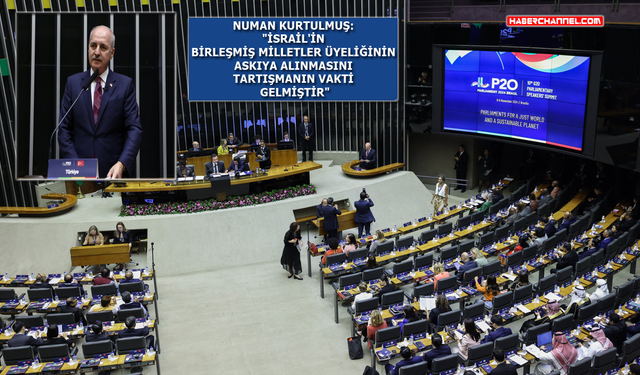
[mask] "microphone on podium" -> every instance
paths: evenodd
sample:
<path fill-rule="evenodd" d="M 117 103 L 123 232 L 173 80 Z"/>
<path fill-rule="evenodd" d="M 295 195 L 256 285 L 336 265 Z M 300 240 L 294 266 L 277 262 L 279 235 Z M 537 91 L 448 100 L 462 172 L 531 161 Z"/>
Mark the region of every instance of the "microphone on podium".
<path fill-rule="evenodd" d="M 52 133 L 50 137 L 49 148 L 49 159 L 53 159 L 53 149 L 51 146 L 53 137 L 57 132 L 62 123 L 67 116 L 71 111 L 74 106 L 82 93 L 88 90 L 92 83 L 96 78 L 99 74 L 99 70 L 96 69 L 88 80 L 83 83 L 82 89 L 74 101 L 65 114 L 56 127 Z M 105 89 L 106 92 L 106 86 Z"/>

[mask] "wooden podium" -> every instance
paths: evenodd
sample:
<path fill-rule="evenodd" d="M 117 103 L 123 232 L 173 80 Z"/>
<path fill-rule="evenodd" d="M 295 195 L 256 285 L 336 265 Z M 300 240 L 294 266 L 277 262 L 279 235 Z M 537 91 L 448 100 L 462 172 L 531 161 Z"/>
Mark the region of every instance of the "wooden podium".
<path fill-rule="evenodd" d="M 121 244 L 108 244 L 97 246 L 86 246 L 72 247 L 70 250 L 71 262 L 72 266 L 84 266 L 106 264 L 127 263 L 130 259 L 128 242 Z"/>
<path fill-rule="evenodd" d="M 357 223 L 354 221 L 356 210 L 344 212 L 340 215 L 337 216 L 339 227 L 337 230 L 339 232 L 349 229 L 357 227 Z M 322 236 L 326 235 L 327 231 L 323 228 L 323 224 L 324 218 L 319 218 L 311 222 L 318 227 L 318 234 Z"/>

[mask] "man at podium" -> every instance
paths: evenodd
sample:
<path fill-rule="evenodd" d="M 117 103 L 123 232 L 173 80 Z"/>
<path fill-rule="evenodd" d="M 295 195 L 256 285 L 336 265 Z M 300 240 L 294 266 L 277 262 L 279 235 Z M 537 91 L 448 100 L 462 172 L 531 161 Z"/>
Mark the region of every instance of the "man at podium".
<path fill-rule="evenodd" d="M 358 166 L 363 169 L 371 169 L 376 168 L 376 151 L 371 148 L 371 143 L 367 142 L 364 149 L 360 153 L 359 159 L 362 163 Z"/>
<path fill-rule="evenodd" d="M 60 115 L 60 120 L 69 112 L 60 126 L 58 137 L 61 157 L 71 159 L 98 158 L 99 177 L 115 178 L 130 177 L 141 143 L 142 127 L 140 122 L 134 84 L 131 78 L 109 70 L 108 66 L 115 53 L 115 36 L 107 26 L 97 26 L 91 31 L 88 48 L 89 70 L 68 77 L 62 101 Z M 69 113 L 71 105 L 77 96 L 78 100 Z M 97 77 L 89 84 L 92 76 L 97 70 Z M 88 86 L 87 92 L 83 92 L 83 86 Z"/>

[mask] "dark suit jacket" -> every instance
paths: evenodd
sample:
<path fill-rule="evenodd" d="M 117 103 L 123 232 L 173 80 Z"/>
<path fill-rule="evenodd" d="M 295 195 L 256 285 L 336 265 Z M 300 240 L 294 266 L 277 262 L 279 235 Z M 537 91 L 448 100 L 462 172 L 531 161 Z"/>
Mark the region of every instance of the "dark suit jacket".
<path fill-rule="evenodd" d="M 70 340 L 66 340 L 62 337 L 56 337 L 56 338 L 43 340 L 43 345 L 53 345 L 64 344 L 68 345 L 69 349 L 71 349 L 73 344 L 74 343 Z"/>
<path fill-rule="evenodd" d="M 512 332 L 510 328 L 500 327 L 494 331 L 488 333 L 481 341 L 481 343 L 485 343 L 492 342 L 499 338 L 507 336 L 512 334 Z"/>
<path fill-rule="evenodd" d="M 544 230 L 547 236 L 550 237 L 554 235 L 555 234 L 557 230 L 554 225 L 555 224 L 549 223 L 544 227 Z"/>
<path fill-rule="evenodd" d="M 80 309 L 75 307 L 71 307 L 66 305 L 60 307 L 60 313 L 73 313 L 74 315 L 75 322 L 77 323 L 81 321 L 86 325 L 86 321 Z"/>
<path fill-rule="evenodd" d="M 194 176 L 194 172 L 192 168 L 190 167 L 185 167 L 186 175 L 188 177 L 192 177 Z M 183 177 L 182 174 L 181 168 L 178 166 L 176 169 L 176 177 Z"/>
<path fill-rule="evenodd" d="M 139 329 L 132 328 L 134 329 L 125 328 L 125 329 L 118 332 L 118 338 L 132 337 L 141 336 L 143 337 L 149 335 L 149 329 L 148 327 L 144 327 Z"/>
<path fill-rule="evenodd" d="M 96 334 L 90 331 L 88 331 L 85 337 L 86 342 L 92 342 L 99 341 L 110 340 L 107 334 L 103 332 Z"/>
<path fill-rule="evenodd" d="M 390 375 L 398 375 L 400 370 L 400 368 L 418 363 L 423 362 L 423 358 L 419 356 L 415 356 L 408 359 L 403 359 L 398 362 L 393 368 L 390 373 L 392 374 Z"/>
<path fill-rule="evenodd" d="M 446 356 L 451 354 L 451 350 L 449 346 L 447 345 L 442 345 L 438 348 L 435 348 L 425 353 L 424 352 L 423 358 L 425 362 L 427 362 L 428 367 L 431 368 L 431 364 L 434 359 Z"/>
<path fill-rule="evenodd" d="M 264 155 L 264 156 L 267 160 L 258 162 L 260 163 L 260 168 L 267 169 L 271 167 L 271 162 L 270 158 L 271 156 L 271 152 L 269 147 L 265 145 L 264 150 L 264 151 L 260 148 L 259 147 L 256 151 L 256 156 L 260 155 Z"/>
<path fill-rule="evenodd" d="M 198 148 L 196 151 L 196 149 L 192 147 L 193 148 L 189 148 L 188 151 L 188 152 L 201 151 L 202 149 L 203 148 Z"/>
<path fill-rule="evenodd" d="M 32 289 L 53 289 L 53 286 L 47 282 L 43 282 L 45 283 L 37 283 L 31 284 L 29 288 Z"/>
<path fill-rule="evenodd" d="M 470 260 L 460 266 L 460 267 L 457 274 L 457 279 L 460 283 L 463 279 L 464 273 L 474 268 L 478 267 L 476 261 L 470 259 Z"/>
<path fill-rule="evenodd" d="M 461 156 L 459 151 L 454 155 L 460 159 L 455 162 L 454 170 L 455 169 L 461 171 L 467 171 L 468 161 L 468 152 L 465 151 Z"/>
<path fill-rule="evenodd" d="M 208 162 L 206 163 L 205 164 L 205 178 L 206 180 L 210 180 L 210 175 L 214 173 L 214 169 L 213 162 Z M 219 160 L 217 163 L 218 165 L 218 173 L 224 173 L 225 169 L 225 167 L 224 162 Z"/>
<path fill-rule="evenodd" d="M 517 371 L 516 366 L 512 364 L 508 364 L 504 362 L 495 367 L 491 373 L 493 375 L 517 375 Z"/>
<path fill-rule="evenodd" d="M 372 207 L 375 205 L 371 199 L 367 200 L 362 200 L 362 199 L 355 202 L 354 205 L 356 209 L 356 213 L 354 219 L 355 223 L 366 223 L 375 221 L 375 219 L 371 212 L 370 207 Z"/>
<path fill-rule="evenodd" d="M 232 162 L 227 171 L 231 171 L 233 170 L 239 172 L 247 172 L 250 170 L 249 167 L 248 163 L 243 162 L 239 162 L 237 167 L 236 169 L 235 163 Z"/>
<path fill-rule="evenodd" d="M 557 231 L 559 231 L 563 229 L 567 229 L 567 231 L 569 230 L 569 226 L 574 223 L 577 219 L 574 217 L 569 218 L 571 219 L 565 220 L 563 221 L 561 225 L 557 228 Z"/>
<path fill-rule="evenodd" d="M 367 151 L 363 148 L 359 156 L 359 160 L 369 160 L 369 162 L 364 162 L 359 165 L 362 169 L 372 169 L 377 167 L 376 156 L 377 155 L 376 151 L 372 148 L 369 150 L 369 154 L 368 156 L 366 155 Z"/>
<path fill-rule="evenodd" d="M 298 135 L 298 139 L 301 143 L 305 141 L 305 128 L 304 123 L 302 123 L 298 126 L 297 131 Z M 313 123 L 309 122 L 308 125 L 308 129 L 309 141 L 313 141 L 315 134 L 315 127 Z"/>
<path fill-rule="evenodd" d="M 7 343 L 9 347 L 14 347 L 30 345 L 31 346 L 39 346 L 43 344 L 42 338 L 34 339 L 33 337 L 23 334 L 15 334 L 13 338 L 9 339 Z"/>
<path fill-rule="evenodd" d="M 560 270 L 567 267 L 567 266 L 571 266 L 575 270 L 575 266 L 579 259 L 579 257 L 575 251 L 570 251 L 558 260 L 556 270 Z"/>
<path fill-rule="evenodd" d="M 83 92 L 75 105 L 60 126 L 58 136 L 61 157 L 74 159 L 83 158 L 98 158 L 100 177 L 105 177 L 111 168 L 116 162 L 121 161 L 130 175 L 135 163 L 142 139 L 142 127 L 140 122 L 138 105 L 136 101 L 135 87 L 132 79 L 109 70 L 100 108 L 97 126 L 94 122 L 91 95 L 91 91 Z M 64 117 L 72 103 L 82 90 L 83 83 L 91 77 L 91 70 L 75 74 L 68 78 L 62 100 L 60 115 L 60 120 Z"/>
<path fill-rule="evenodd" d="M 322 204 L 318 204 L 320 205 L 316 206 L 316 214 L 317 218 L 323 217 L 323 206 Z"/>
<path fill-rule="evenodd" d="M 595 252 L 599 250 L 596 248 L 590 248 L 586 250 L 585 250 L 578 255 L 579 259 L 580 260 L 581 260 L 595 253 Z"/>
<path fill-rule="evenodd" d="M 606 249 L 607 245 L 613 241 L 615 239 L 612 237 L 608 237 L 610 238 L 604 238 L 600 243 L 598 247 L 598 249 Z"/>
<path fill-rule="evenodd" d="M 323 206 L 322 211 L 324 219 L 323 224 L 323 228 L 326 230 L 336 230 L 339 226 L 337 218 L 337 215 L 341 215 L 341 211 L 338 209 L 328 205 L 324 207 Z"/>
<path fill-rule="evenodd" d="M 615 325 L 608 325 L 603 328 L 603 330 L 606 336 L 612 343 L 617 349 L 618 355 L 622 352 L 623 343 L 627 338 L 627 326 L 622 320 Z"/>

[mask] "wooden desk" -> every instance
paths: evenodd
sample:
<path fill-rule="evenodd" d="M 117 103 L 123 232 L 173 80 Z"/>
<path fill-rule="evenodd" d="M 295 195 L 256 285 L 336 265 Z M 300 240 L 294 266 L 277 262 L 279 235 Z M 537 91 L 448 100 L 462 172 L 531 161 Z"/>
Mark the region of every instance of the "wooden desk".
<path fill-rule="evenodd" d="M 356 210 L 348 211 L 341 214 L 337 216 L 339 227 L 337 230 L 339 232 L 349 229 L 357 227 L 357 223 L 354 221 Z M 311 222 L 318 228 L 318 234 L 322 236 L 326 235 L 328 233 L 323 227 L 324 218 L 319 218 Z"/>
<path fill-rule="evenodd" d="M 128 262 L 130 260 L 128 243 L 120 244 L 94 246 L 71 247 L 70 252 L 72 266 L 84 266 L 105 264 L 124 263 Z"/>
<path fill-rule="evenodd" d="M 63 202 L 57 207 L 49 209 L 46 207 L 0 207 L 0 214 L 17 214 L 21 217 L 46 217 L 59 215 L 70 211 L 77 202 L 77 198 L 75 195 L 65 194 L 50 193 L 40 196 L 45 199 L 56 200 L 62 200 Z"/>
<path fill-rule="evenodd" d="M 271 150 L 271 166 L 285 166 L 297 164 L 297 154 L 296 150 Z M 211 162 L 211 155 L 207 156 L 202 156 L 187 158 L 186 163 L 194 165 L 194 172 L 196 176 L 201 176 L 205 175 L 205 163 Z M 225 168 L 229 168 L 235 155 L 236 154 L 228 154 L 224 155 L 218 155 L 219 161 L 224 161 Z M 259 164 L 256 160 L 256 156 L 255 152 L 249 152 L 245 154 L 252 169 L 257 168 Z"/>
<path fill-rule="evenodd" d="M 362 163 L 358 160 L 353 160 L 342 165 L 342 171 L 346 174 L 350 176 L 357 177 L 371 177 L 379 175 L 397 169 L 403 168 L 406 165 L 403 163 L 394 163 L 382 166 L 377 168 L 367 170 L 357 171 L 352 168 Z"/>

